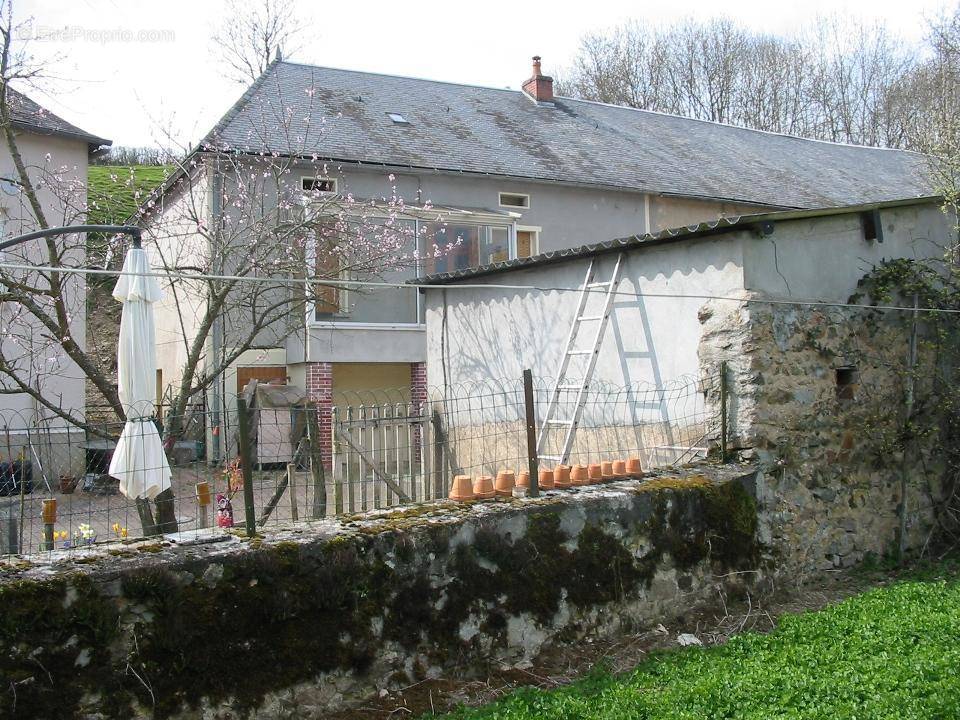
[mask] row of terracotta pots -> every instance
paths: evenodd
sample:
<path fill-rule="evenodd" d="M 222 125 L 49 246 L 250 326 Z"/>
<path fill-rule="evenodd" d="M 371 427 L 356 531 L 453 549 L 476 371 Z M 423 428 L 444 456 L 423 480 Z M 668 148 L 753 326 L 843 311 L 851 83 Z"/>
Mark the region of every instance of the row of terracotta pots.
<path fill-rule="evenodd" d="M 607 461 L 586 465 L 559 465 L 552 469 L 540 469 L 538 475 L 538 485 L 540 489 L 566 489 L 572 486 L 580 486 L 596 484 L 607 481 L 642 476 L 640 459 L 633 457 L 626 460 Z M 449 496 L 450 500 L 467 501 L 481 499 L 490 499 L 498 496 L 507 497 L 514 494 L 514 488 L 529 489 L 529 473 L 525 470 L 517 474 L 509 470 L 501 470 L 495 478 L 488 475 L 479 475 L 475 477 L 468 475 L 458 475 L 454 477 Z"/>

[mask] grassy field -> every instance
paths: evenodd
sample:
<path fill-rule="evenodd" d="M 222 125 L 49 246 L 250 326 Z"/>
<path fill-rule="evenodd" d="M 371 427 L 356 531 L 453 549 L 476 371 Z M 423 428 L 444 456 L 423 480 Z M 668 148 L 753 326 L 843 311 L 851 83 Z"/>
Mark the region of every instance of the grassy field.
<path fill-rule="evenodd" d="M 151 191 L 161 184 L 172 168 L 165 166 L 104 166 L 90 165 L 88 172 L 88 202 L 89 206 L 88 221 L 94 224 L 121 224 L 127 220 Z"/>
<path fill-rule="evenodd" d="M 776 630 L 768 634 L 746 633 L 732 638 L 726 645 L 709 648 L 684 648 L 651 657 L 627 675 L 613 676 L 599 670 L 580 682 L 552 691 L 521 689 L 490 706 L 461 710 L 445 717 L 451 720 L 568 720 L 713 719 L 726 718 L 775 719 L 935 719 L 960 718 L 960 582 L 953 562 L 904 581 L 870 591 L 821 611 L 782 617 Z"/>

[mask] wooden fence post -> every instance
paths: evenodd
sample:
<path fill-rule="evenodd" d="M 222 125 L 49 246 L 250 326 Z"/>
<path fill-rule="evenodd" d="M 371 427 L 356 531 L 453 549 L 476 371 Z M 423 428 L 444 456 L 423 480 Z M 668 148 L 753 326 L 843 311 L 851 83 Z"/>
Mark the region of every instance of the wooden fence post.
<path fill-rule="evenodd" d="M 445 440 L 442 425 L 442 420 L 440 414 L 436 408 L 432 408 L 431 416 L 431 420 L 433 447 L 433 472 L 434 478 L 432 499 L 441 499 L 444 495 L 444 450 Z"/>
<path fill-rule="evenodd" d="M 245 526 L 248 537 L 254 537 L 256 533 L 256 527 L 252 472 L 252 451 L 250 437 L 249 420 L 246 400 L 242 397 L 238 397 L 237 401 L 238 409 L 238 419 L 240 462 L 243 480 L 243 489 L 245 513 Z"/>
<path fill-rule="evenodd" d="M 287 473 L 287 477 L 288 491 L 290 495 L 291 515 L 292 521 L 296 523 L 299 519 L 298 512 L 298 501 L 296 493 L 297 492 L 295 483 L 296 473 L 296 465 L 293 463 L 288 463 L 286 467 Z"/>
<path fill-rule="evenodd" d="M 523 379 L 524 401 L 526 413 L 526 428 L 529 478 L 529 497 L 539 497 L 537 444 L 536 435 L 536 419 L 532 379 L 532 371 L 526 368 L 523 372 Z"/>
<path fill-rule="evenodd" d="M 313 482 L 312 517 L 316 519 L 325 517 L 327 501 L 326 495 L 325 474 L 323 465 L 321 447 L 320 428 L 317 416 L 318 407 L 315 403 L 307 404 L 307 417 L 308 437 L 311 471 Z"/>

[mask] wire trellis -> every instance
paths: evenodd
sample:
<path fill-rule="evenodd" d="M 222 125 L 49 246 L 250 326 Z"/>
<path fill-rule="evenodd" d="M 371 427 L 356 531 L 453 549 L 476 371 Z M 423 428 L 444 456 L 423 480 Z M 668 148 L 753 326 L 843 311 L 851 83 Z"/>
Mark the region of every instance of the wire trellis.
<path fill-rule="evenodd" d="M 162 499 L 173 507 L 154 509 L 164 536 L 181 541 L 212 536 L 232 527 L 244 528 L 249 506 L 259 528 L 446 498 L 453 475 L 494 475 L 501 470 L 523 471 L 528 465 L 524 394 L 521 378 L 430 388 L 420 396 L 411 396 L 410 388 L 362 393 L 337 393 L 334 405 L 302 404 L 290 407 L 262 407 L 251 410 L 250 505 L 246 501 L 238 435 L 218 436 L 220 428 L 239 428 L 236 406 L 224 415 L 195 408 L 182 424 L 187 432 L 165 447 L 172 475 L 172 496 Z M 93 433 L 69 427 L 58 419 L 6 413 L 0 433 L 0 554 L 24 554 L 81 549 L 104 541 L 131 541 L 145 535 L 138 501 L 118 493 L 118 482 L 107 473 L 122 422 L 98 422 Z M 581 415 L 566 464 L 584 464 L 637 457 L 645 469 L 684 463 L 705 456 L 721 425 L 718 410 L 706 401 L 717 382 L 687 377 L 660 387 L 640 384 L 623 387 L 591 384 L 584 391 Z M 534 408 L 539 428 L 555 381 L 541 378 L 534 381 Z M 560 396 L 557 416 L 573 416 L 578 393 L 564 390 Z M 543 454 L 556 454 L 563 435 L 553 428 L 545 438 Z M 214 458 L 214 435 L 221 457 Z M 165 424 L 156 420 L 162 435 Z"/>

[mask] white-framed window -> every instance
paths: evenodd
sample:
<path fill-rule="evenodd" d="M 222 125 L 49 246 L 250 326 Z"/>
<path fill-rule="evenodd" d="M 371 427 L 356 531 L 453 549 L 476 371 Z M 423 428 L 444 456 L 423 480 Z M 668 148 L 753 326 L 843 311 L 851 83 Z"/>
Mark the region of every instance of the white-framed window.
<path fill-rule="evenodd" d="M 374 246 L 383 232 L 378 223 L 391 226 L 395 239 L 404 237 L 405 253 L 417 260 L 397 267 L 385 267 L 381 272 L 359 273 L 347 269 L 351 264 L 325 249 L 336 245 L 336 220 L 332 219 L 328 230 L 321 224 L 315 237 L 308 246 L 308 263 L 318 278 L 397 283 L 400 287 L 315 286 L 308 322 L 320 326 L 408 329 L 423 328 L 425 310 L 420 293 L 414 288 L 404 288 L 402 284 L 419 276 L 465 269 L 509 260 L 517 257 L 516 217 L 478 216 L 473 212 L 453 211 L 438 217 L 432 212 L 429 218 L 391 218 L 385 210 L 382 219 L 375 213 L 364 221 L 364 233 L 370 233 Z M 519 249 L 523 252 L 535 252 L 535 233 L 520 236 Z M 359 262 L 365 267 L 370 262 Z"/>
<path fill-rule="evenodd" d="M 406 125 L 410 124 L 408 120 L 401 113 L 393 112 L 386 112 L 391 121 L 395 124 L 402 125 Z"/>
<path fill-rule="evenodd" d="M 503 192 L 499 192 L 499 203 L 501 207 L 518 208 L 530 208 L 530 195 L 526 194 Z"/>
<path fill-rule="evenodd" d="M 301 189 L 305 192 L 318 192 L 324 194 L 335 194 L 338 190 L 337 178 L 310 176 L 303 176 L 301 179 Z"/>

